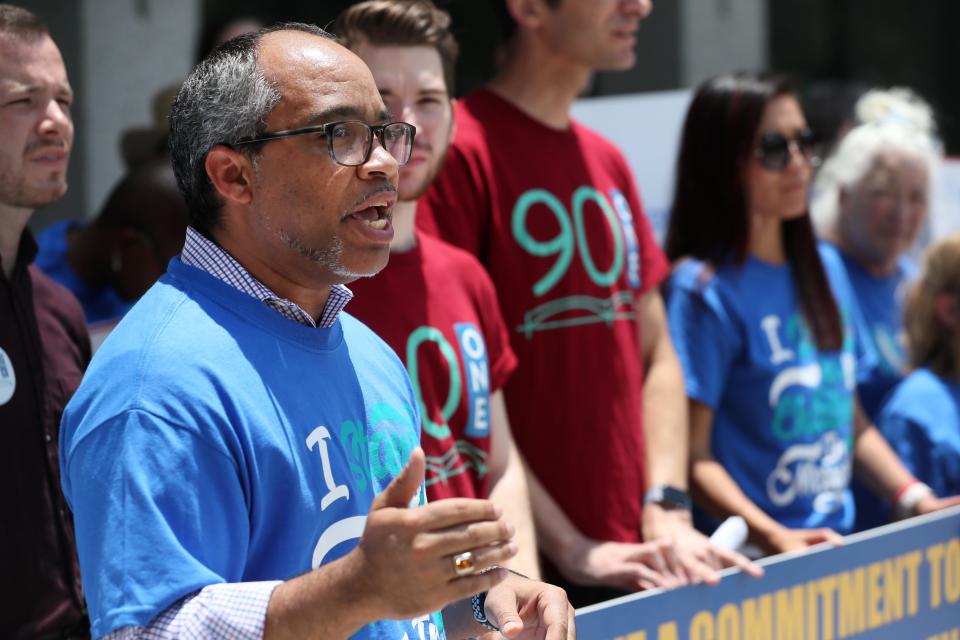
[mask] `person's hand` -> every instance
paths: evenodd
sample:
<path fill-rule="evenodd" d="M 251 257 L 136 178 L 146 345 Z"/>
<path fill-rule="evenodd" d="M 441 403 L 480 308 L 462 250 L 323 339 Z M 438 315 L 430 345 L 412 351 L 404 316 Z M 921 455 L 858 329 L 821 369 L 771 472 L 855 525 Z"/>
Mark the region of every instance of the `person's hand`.
<path fill-rule="evenodd" d="M 680 568 L 671 542 L 667 541 L 647 543 L 627 543 L 604 541 L 581 537 L 562 558 L 553 559 L 563 576 L 572 583 L 588 586 L 609 586 L 632 591 L 655 588 L 670 588 L 686 584 L 686 577 Z"/>
<path fill-rule="evenodd" d="M 737 567 L 753 577 L 762 577 L 763 569 L 738 552 L 718 546 L 707 537 L 693 527 L 691 515 L 687 510 L 666 510 L 656 504 L 646 504 L 643 510 L 643 534 L 645 540 L 656 541 L 664 540 L 672 542 L 677 562 L 685 576 L 685 580 L 694 583 L 704 582 L 711 585 L 719 583 L 720 578 L 718 570 L 729 567 Z"/>
<path fill-rule="evenodd" d="M 955 506 L 960 505 L 960 496 L 953 496 L 942 498 L 938 498 L 935 494 L 931 494 L 919 500 L 915 507 L 915 514 L 920 515 L 930 513 Z"/>
<path fill-rule="evenodd" d="M 760 543 L 765 550 L 773 554 L 799 550 L 821 543 L 826 542 L 838 547 L 843 544 L 843 538 L 840 534 L 829 528 L 793 529 L 782 527 L 767 536 L 765 540 Z"/>
<path fill-rule="evenodd" d="M 417 447 L 406 466 L 382 493 L 374 498 L 358 547 L 350 554 L 352 567 L 361 583 L 359 595 L 371 603 L 372 619 L 407 619 L 442 609 L 447 604 L 490 589 L 510 575 L 504 568 L 480 574 L 481 569 L 503 564 L 517 553 L 517 544 L 512 541 L 513 529 L 502 520 L 499 508 L 487 500 L 449 499 L 414 508 L 408 506 L 419 491 L 425 468 L 424 453 Z M 473 554 L 474 571 L 471 575 L 457 576 L 452 557 L 468 551 Z"/>
<path fill-rule="evenodd" d="M 576 637 L 573 607 L 569 603 L 565 592 L 561 588 L 510 573 L 507 579 L 488 590 L 484 604 L 485 613 L 489 621 L 500 629 L 500 635 L 513 640 L 572 640 Z M 483 636 L 497 638 L 496 633 Z"/>

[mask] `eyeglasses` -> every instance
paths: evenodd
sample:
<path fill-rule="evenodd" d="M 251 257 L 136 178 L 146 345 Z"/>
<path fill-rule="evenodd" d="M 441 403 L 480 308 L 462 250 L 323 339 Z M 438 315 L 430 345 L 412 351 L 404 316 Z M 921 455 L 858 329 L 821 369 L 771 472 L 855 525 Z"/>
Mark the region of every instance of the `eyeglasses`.
<path fill-rule="evenodd" d="M 819 138 L 813 131 L 806 129 L 799 132 L 794 138 L 789 139 L 779 132 L 769 132 L 763 133 L 755 151 L 755 156 L 763 167 L 773 171 L 782 171 L 786 169 L 794 151 L 798 151 L 812 167 L 819 165 Z"/>
<path fill-rule="evenodd" d="M 392 122 L 381 125 L 370 125 L 361 121 L 338 121 L 322 125 L 264 133 L 258 136 L 242 138 L 233 144 L 237 146 L 266 142 L 285 137 L 314 134 L 327 139 L 328 153 L 333 161 L 344 166 L 360 166 L 368 161 L 372 151 L 374 134 L 380 143 L 397 161 L 400 166 L 405 165 L 411 157 L 416 129 L 413 125 L 403 122 Z"/>

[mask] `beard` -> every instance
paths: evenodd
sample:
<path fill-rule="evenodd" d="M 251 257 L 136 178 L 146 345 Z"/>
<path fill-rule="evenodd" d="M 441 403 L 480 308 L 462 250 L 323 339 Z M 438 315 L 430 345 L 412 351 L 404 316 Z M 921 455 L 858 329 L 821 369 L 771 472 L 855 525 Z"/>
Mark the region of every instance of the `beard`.
<path fill-rule="evenodd" d="M 53 173 L 38 185 L 36 179 L 32 184 L 24 175 L 17 175 L 7 172 L 0 172 L 0 202 L 8 206 L 27 209 L 35 209 L 55 202 L 63 197 L 67 189 L 66 176 L 57 172 Z"/>
<path fill-rule="evenodd" d="M 388 252 L 384 253 L 382 264 L 373 269 L 354 269 L 347 265 L 344 259 L 345 254 L 343 242 L 339 236 L 334 236 L 325 247 L 309 247 L 299 239 L 283 230 L 278 230 L 278 236 L 285 245 L 302 256 L 322 267 L 327 271 L 343 282 L 351 282 L 363 277 L 370 277 L 376 275 L 387 265 Z"/>
<path fill-rule="evenodd" d="M 438 175 L 445 161 L 447 147 L 446 144 L 442 155 L 433 162 L 428 168 L 427 175 L 422 179 L 413 185 L 404 185 L 401 177 L 401 187 L 400 200 L 405 201 L 413 201 L 418 199 L 424 195 Z"/>
<path fill-rule="evenodd" d="M 442 142 L 442 150 L 430 164 L 428 168 L 427 175 L 415 185 L 409 185 L 409 189 L 403 185 L 403 181 L 401 176 L 401 187 L 400 200 L 405 201 L 413 201 L 418 199 L 423 196 L 432 184 L 439 174 L 445 162 L 446 157 L 451 141 L 453 129 L 452 119 L 449 127 L 448 127 Z M 432 147 L 428 147 L 428 151 L 432 151 Z"/>

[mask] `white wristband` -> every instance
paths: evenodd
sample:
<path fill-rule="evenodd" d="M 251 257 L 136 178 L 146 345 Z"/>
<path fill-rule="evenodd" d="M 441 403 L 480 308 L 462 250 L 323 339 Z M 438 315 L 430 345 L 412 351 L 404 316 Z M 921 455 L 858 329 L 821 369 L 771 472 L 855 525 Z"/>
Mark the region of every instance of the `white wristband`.
<path fill-rule="evenodd" d="M 893 507 L 893 514 L 895 519 L 899 520 L 911 517 L 916 515 L 916 506 L 920 501 L 933 493 L 932 489 L 924 483 L 918 481 L 908 486 L 899 497 Z"/>

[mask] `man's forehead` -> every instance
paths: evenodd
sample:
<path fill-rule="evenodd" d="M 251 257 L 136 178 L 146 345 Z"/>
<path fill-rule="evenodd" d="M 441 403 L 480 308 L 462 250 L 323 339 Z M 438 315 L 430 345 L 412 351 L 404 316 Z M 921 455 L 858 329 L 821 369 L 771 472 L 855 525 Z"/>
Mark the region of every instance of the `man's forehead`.
<path fill-rule="evenodd" d="M 383 45 L 365 44 L 357 48 L 357 52 L 369 67 L 381 89 L 389 89 L 386 85 L 414 83 L 417 89 L 424 91 L 447 91 L 442 60 L 438 52 L 434 47 L 419 45 Z"/>
<path fill-rule="evenodd" d="M 318 81 L 342 82 L 361 79 L 366 68 L 354 54 L 331 39 L 300 31 L 286 30 L 269 33 L 263 36 L 260 42 L 258 56 L 260 66 L 270 80 L 280 83 L 290 83 L 300 81 Z"/>
<path fill-rule="evenodd" d="M 281 31 L 265 35 L 262 41 L 259 58 L 262 69 L 267 79 L 276 85 L 282 96 L 280 106 L 301 111 L 312 120 L 329 119 L 380 119 L 385 109 L 369 70 L 364 63 L 351 52 L 331 40 L 303 32 Z M 303 122 L 304 126 L 312 122 Z"/>
<path fill-rule="evenodd" d="M 27 39 L 0 34 L 0 83 L 21 85 L 34 86 L 40 81 L 68 85 L 66 71 L 59 50 L 47 35 Z"/>

